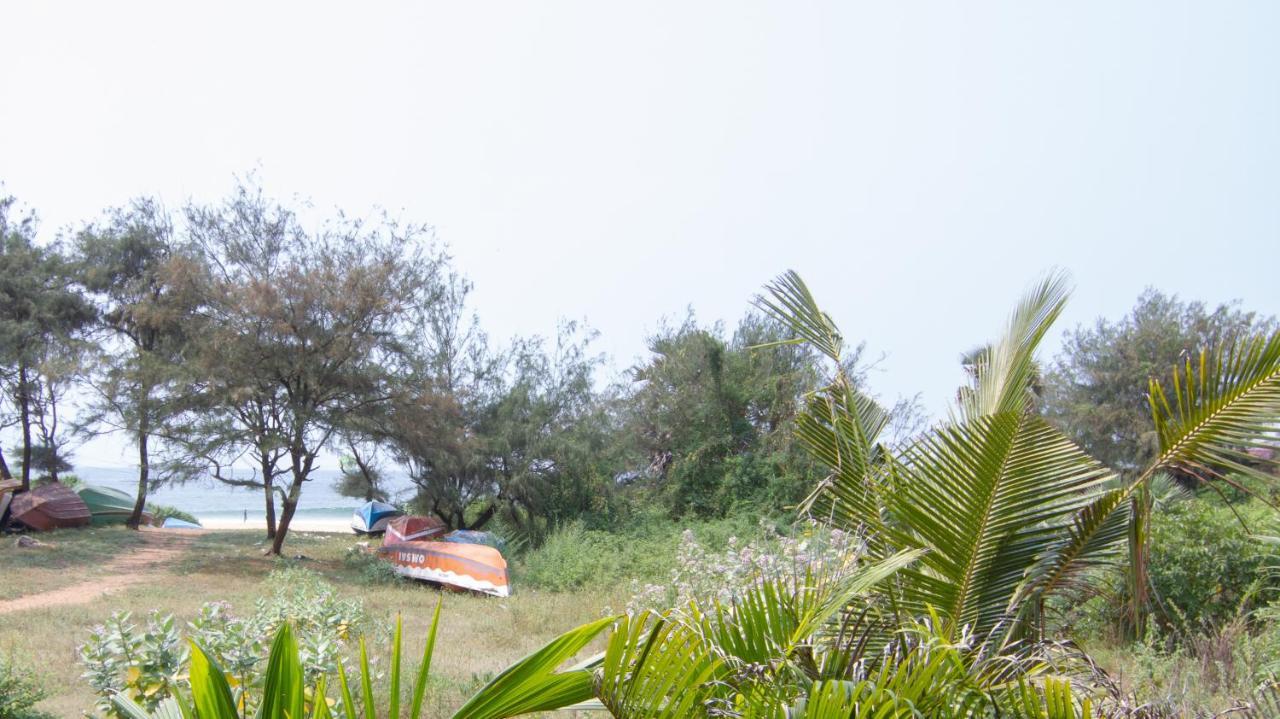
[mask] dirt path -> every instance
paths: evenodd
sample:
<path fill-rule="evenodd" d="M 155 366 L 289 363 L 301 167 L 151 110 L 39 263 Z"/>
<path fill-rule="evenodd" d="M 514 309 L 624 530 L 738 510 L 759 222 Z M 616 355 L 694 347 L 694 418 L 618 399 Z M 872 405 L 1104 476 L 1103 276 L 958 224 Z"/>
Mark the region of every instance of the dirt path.
<path fill-rule="evenodd" d="M 101 576 L 61 588 L 0 602 L 0 615 L 46 607 L 86 604 L 106 594 L 153 579 L 163 573 L 163 565 L 176 559 L 183 554 L 197 532 L 180 530 L 143 530 L 144 541 L 141 547 L 120 556 L 103 567 Z"/>

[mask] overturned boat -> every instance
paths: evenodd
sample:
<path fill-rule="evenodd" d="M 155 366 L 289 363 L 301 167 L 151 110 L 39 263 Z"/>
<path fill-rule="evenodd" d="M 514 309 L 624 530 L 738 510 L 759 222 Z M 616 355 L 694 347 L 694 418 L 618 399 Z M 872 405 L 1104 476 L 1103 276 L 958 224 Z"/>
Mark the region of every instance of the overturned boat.
<path fill-rule="evenodd" d="M 94 526 L 126 523 L 132 514 L 136 498 L 122 491 L 108 486 L 86 485 L 75 490 L 91 512 L 91 521 Z M 144 523 L 150 524 L 148 516 L 144 514 Z"/>
<path fill-rule="evenodd" d="M 91 522 L 92 516 L 88 507 L 79 495 L 61 483 L 52 482 L 14 496 L 10 507 L 11 519 L 37 531 L 49 531 L 53 529 L 88 526 Z"/>
<path fill-rule="evenodd" d="M 462 542 L 456 533 L 444 534 L 444 525 L 434 518 L 420 517 L 402 517 L 393 521 L 388 528 L 382 545 L 378 550 L 379 555 L 390 561 L 395 572 L 403 576 L 500 597 L 511 596 L 506 560 L 499 550 L 486 544 Z"/>
<path fill-rule="evenodd" d="M 391 519 L 386 525 L 382 543 L 385 546 L 409 541 L 430 540 L 438 537 L 448 532 L 445 524 L 437 518 L 411 515 L 405 515 Z"/>
<path fill-rule="evenodd" d="M 402 512 L 392 505 L 378 501 L 369 501 L 354 511 L 350 527 L 358 534 L 378 534 L 386 530 L 388 522 L 396 517 L 401 516 Z"/>

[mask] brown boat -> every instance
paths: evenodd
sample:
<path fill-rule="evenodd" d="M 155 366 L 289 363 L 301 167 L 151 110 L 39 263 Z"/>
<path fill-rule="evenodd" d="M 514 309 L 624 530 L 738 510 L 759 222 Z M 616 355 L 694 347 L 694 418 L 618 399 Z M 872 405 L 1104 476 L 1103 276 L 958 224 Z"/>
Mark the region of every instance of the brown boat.
<path fill-rule="evenodd" d="M 87 526 L 91 523 L 92 516 L 87 505 L 74 491 L 59 483 L 53 482 L 14 496 L 11 505 L 11 519 L 37 531 L 47 531 L 58 528 L 80 527 Z"/>

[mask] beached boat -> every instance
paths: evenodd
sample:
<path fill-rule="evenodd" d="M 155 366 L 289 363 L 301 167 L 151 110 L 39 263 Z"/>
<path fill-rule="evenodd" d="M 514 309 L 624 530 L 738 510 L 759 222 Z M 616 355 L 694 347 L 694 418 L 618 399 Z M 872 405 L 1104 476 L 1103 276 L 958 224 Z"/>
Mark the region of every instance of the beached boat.
<path fill-rule="evenodd" d="M 448 529 L 438 518 L 410 515 L 403 515 L 392 519 L 387 523 L 382 543 L 385 546 L 410 541 L 434 539 L 445 533 Z"/>
<path fill-rule="evenodd" d="M 111 524 L 124 524 L 132 514 L 135 502 L 135 498 L 124 492 L 115 488 L 91 485 L 79 487 L 76 492 L 85 503 L 92 516 L 92 524 L 96 526 Z"/>
<path fill-rule="evenodd" d="M 380 555 L 389 560 L 398 574 L 409 577 L 500 597 L 510 596 L 510 590 L 506 561 L 498 550 L 490 546 L 438 541 L 409 541 L 382 546 L 378 551 Z"/>
<path fill-rule="evenodd" d="M 0 526 L 3 526 L 14 492 L 21 486 L 21 480 L 11 479 L 9 480 L 0 480 Z"/>
<path fill-rule="evenodd" d="M 88 507 L 76 492 L 55 481 L 14 496 L 10 509 L 12 519 L 36 531 L 47 531 L 58 528 L 81 527 L 89 525 L 93 519 Z"/>
<path fill-rule="evenodd" d="M 384 532 L 388 522 L 403 513 L 392 505 L 377 501 L 369 501 L 354 511 L 350 527 L 358 534 L 376 534 Z"/>

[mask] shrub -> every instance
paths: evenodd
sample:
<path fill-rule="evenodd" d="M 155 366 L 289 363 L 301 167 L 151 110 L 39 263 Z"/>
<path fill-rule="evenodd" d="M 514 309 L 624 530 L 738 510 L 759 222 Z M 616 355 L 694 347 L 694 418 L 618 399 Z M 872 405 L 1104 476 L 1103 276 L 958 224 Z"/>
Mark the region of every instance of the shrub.
<path fill-rule="evenodd" d="M 117 613 L 94 630 L 80 651 L 86 679 L 101 698 L 99 708 L 108 713 L 113 711 L 109 698 L 118 692 L 152 711 L 186 684 L 182 669 L 190 659 L 188 639 L 197 643 L 235 680 L 238 699 L 253 707 L 260 685 L 262 665 L 273 636 L 286 623 L 294 628 L 304 672 L 309 684 L 337 670 L 343 650 L 352 636 L 372 628 L 360 600 L 341 599 L 318 574 L 297 567 L 273 572 L 266 580 L 268 595 L 256 601 L 253 613 L 243 618 L 233 615 L 231 606 L 222 602 L 207 603 L 182 632 L 173 616 L 153 613 L 139 626 L 129 613 Z"/>
<path fill-rule="evenodd" d="M 1204 495 L 1191 500 L 1177 502 L 1153 516 L 1150 551 L 1150 580 L 1161 626 L 1192 634 L 1223 625 L 1236 616 L 1245 614 L 1271 596 L 1275 581 L 1266 568 L 1277 561 L 1275 547 L 1260 542 L 1250 533 L 1263 527 L 1275 511 L 1260 502 L 1252 501 L 1227 506 L 1212 496 Z"/>
<path fill-rule="evenodd" d="M 164 520 L 170 517 L 184 521 L 199 524 L 199 520 L 193 515 L 182 510 L 166 505 L 148 503 L 147 507 L 147 511 L 152 514 L 157 525 L 163 523 Z"/>
<path fill-rule="evenodd" d="M 349 548 L 343 559 L 344 566 L 355 573 L 363 580 L 370 583 L 383 585 L 396 583 L 404 581 L 403 577 L 396 573 L 391 563 L 380 558 L 376 552 L 369 550 L 362 546 L 354 546 Z"/>
<path fill-rule="evenodd" d="M 0 655 L 0 719 L 45 719 L 52 716 L 33 707 L 47 696 L 43 688 L 38 682 L 31 670 L 19 665 L 15 658 Z"/>
<path fill-rule="evenodd" d="M 764 580 L 785 580 L 797 578 L 820 566 L 826 571 L 841 573 L 855 567 L 865 545 L 859 536 L 813 524 L 801 525 L 793 535 L 783 535 L 767 524 L 763 524 L 758 539 L 743 542 L 731 535 L 720 549 L 699 540 L 694 531 L 686 529 L 671 562 L 666 581 L 660 583 L 635 581 L 632 586 L 634 595 L 628 607 L 631 612 L 684 606 L 692 602 L 728 601 Z"/>

